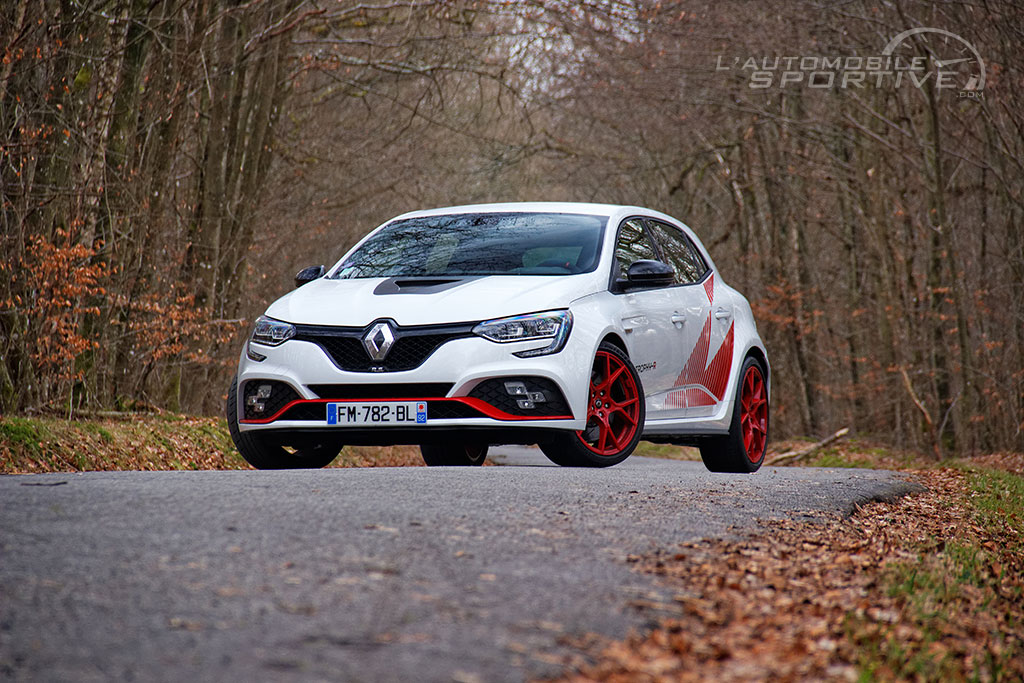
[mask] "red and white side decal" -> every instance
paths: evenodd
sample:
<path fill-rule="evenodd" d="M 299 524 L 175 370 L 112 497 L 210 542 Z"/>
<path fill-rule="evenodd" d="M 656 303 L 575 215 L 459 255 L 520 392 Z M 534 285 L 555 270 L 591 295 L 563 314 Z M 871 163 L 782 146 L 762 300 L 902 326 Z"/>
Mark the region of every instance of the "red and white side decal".
<path fill-rule="evenodd" d="M 703 285 L 709 299 L 709 303 L 713 304 L 714 292 L 714 274 L 712 273 Z"/>
<path fill-rule="evenodd" d="M 722 344 L 709 364 L 707 362 L 711 336 L 712 314 L 710 308 L 696 344 L 682 371 L 673 385 L 681 388 L 671 392 L 667 399 L 668 407 L 678 407 L 711 406 L 723 400 L 731 370 L 734 342 L 734 324 L 731 324 Z M 710 303 L 714 301 L 714 274 L 703 283 Z"/>

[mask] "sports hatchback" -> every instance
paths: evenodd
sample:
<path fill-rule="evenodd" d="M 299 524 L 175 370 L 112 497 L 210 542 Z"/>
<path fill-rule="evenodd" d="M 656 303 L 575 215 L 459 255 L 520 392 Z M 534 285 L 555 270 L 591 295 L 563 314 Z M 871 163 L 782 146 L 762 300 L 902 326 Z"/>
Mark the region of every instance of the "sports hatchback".
<path fill-rule="evenodd" d="M 444 208 L 403 214 L 372 231 L 332 266 L 306 268 L 296 276 L 296 289 L 274 302 L 256 322 L 228 391 L 227 418 L 233 440 L 243 457 L 256 468 L 323 467 L 347 444 L 418 444 L 427 465 L 479 465 L 495 444 L 538 444 L 550 461 L 566 466 L 610 466 L 625 460 L 642 440 L 698 446 L 707 469 L 720 472 L 754 472 L 764 460 L 768 430 L 770 369 L 747 299 L 725 283 L 703 245 L 688 227 L 668 215 L 640 207 L 569 203 L 512 203 Z"/>

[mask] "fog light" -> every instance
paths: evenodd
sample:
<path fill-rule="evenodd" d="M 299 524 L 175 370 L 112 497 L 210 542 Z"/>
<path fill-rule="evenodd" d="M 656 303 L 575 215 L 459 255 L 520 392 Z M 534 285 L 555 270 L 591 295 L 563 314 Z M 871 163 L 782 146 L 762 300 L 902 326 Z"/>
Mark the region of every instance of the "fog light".
<path fill-rule="evenodd" d="M 245 399 L 246 411 L 256 414 L 263 414 L 266 410 L 266 406 L 264 402 L 270 397 L 272 393 L 273 385 L 269 384 L 263 384 L 256 387 L 255 393 L 247 395 Z"/>
<path fill-rule="evenodd" d="M 520 409 L 532 409 L 536 406 L 533 401 L 528 399 L 518 399 L 517 404 Z"/>
<path fill-rule="evenodd" d="M 535 403 L 542 403 L 546 402 L 546 395 L 542 392 L 529 392 L 529 400 Z"/>
<path fill-rule="evenodd" d="M 506 381 L 504 385 L 506 392 L 511 396 L 522 396 L 527 397 L 529 393 L 524 383 L 517 381 Z"/>

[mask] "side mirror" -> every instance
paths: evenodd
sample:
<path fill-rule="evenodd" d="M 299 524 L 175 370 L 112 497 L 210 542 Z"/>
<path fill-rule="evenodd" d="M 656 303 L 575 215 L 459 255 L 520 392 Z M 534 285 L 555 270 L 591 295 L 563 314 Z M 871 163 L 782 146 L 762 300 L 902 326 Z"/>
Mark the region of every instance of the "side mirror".
<path fill-rule="evenodd" d="M 325 268 L 322 264 L 318 266 L 313 266 L 302 269 L 296 274 L 294 279 L 296 287 L 299 287 L 321 277 L 325 274 Z"/>
<path fill-rule="evenodd" d="M 675 280 L 675 273 L 673 268 L 667 264 L 654 260 L 639 260 L 630 265 L 627 271 L 627 280 L 623 285 L 628 288 L 655 287 L 663 287 L 673 284 Z"/>

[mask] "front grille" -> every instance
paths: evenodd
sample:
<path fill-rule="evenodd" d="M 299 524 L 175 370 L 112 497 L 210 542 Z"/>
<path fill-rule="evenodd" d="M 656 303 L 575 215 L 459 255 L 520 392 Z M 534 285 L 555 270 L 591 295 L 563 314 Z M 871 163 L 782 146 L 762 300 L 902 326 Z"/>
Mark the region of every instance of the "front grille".
<path fill-rule="evenodd" d="M 400 398 L 422 399 L 429 398 L 444 398 L 454 385 L 450 383 L 383 383 L 381 384 L 316 384 L 308 385 L 310 389 L 321 398 L 338 399 L 367 399 Z"/>
<path fill-rule="evenodd" d="M 377 321 L 363 328 L 302 325 L 297 325 L 294 339 L 312 342 L 320 346 L 342 370 L 353 372 L 393 372 L 411 370 L 419 366 L 443 344 L 453 339 L 471 337 L 475 323 L 463 323 L 443 325 L 401 327 L 391 323 L 395 341 L 384 360 L 376 361 L 370 358 L 363 345 L 362 338 Z"/>
<path fill-rule="evenodd" d="M 301 397 L 291 386 L 283 382 L 274 380 L 260 380 L 256 379 L 246 381 L 243 387 L 243 406 L 244 420 L 262 420 L 272 417 L 289 403 Z M 261 387 L 270 387 L 270 395 L 264 398 L 257 398 L 255 404 L 251 405 L 250 397 L 256 397 Z"/>
<path fill-rule="evenodd" d="M 504 377 L 486 380 L 475 387 L 470 393 L 470 397 L 477 398 L 511 415 L 544 417 L 561 416 L 571 417 L 571 412 L 561 391 L 552 380 L 540 377 Z M 534 407 L 529 409 L 520 408 L 517 402 L 518 397 L 509 395 L 504 385 L 508 381 L 516 381 L 523 382 L 529 392 L 542 392 L 547 400 L 543 402 L 535 402 Z"/>

